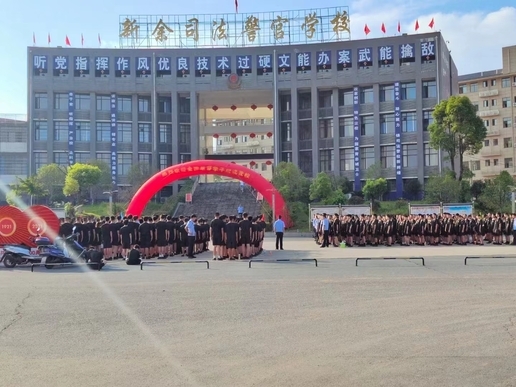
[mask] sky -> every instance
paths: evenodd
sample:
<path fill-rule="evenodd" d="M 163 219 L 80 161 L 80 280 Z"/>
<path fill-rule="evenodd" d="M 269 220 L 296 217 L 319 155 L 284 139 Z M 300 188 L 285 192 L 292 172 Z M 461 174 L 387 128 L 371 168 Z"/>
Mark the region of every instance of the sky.
<path fill-rule="evenodd" d="M 47 0 L 39 5 L 33 0 L 4 1 L 0 8 L 2 19 L 0 26 L 0 107 L 0 114 L 27 114 L 27 47 L 31 46 L 34 33 L 37 45 L 46 46 L 47 34 L 51 34 L 53 46 L 65 45 L 65 35 L 69 37 L 73 46 L 80 47 L 81 32 L 85 40 L 85 47 L 98 47 L 97 37 L 99 33 L 104 45 L 110 47 L 118 46 L 118 29 L 119 15 L 132 14 L 138 15 L 203 14 L 230 13 L 235 11 L 234 0 L 190 0 L 185 2 L 153 0 L 140 1 L 134 0 L 115 1 L 93 0 L 82 2 L 64 2 L 60 0 Z M 388 35 L 395 35 L 398 21 L 400 21 L 403 32 L 414 33 L 414 25 L 417 18 L 421 27 L 419 32 L 429 32 L 428 22 L 434 17 L 436 30 L 440 30 L 446 40 L 460 74 L 465 74 L 502 68 L 502 47 L 516 45 L 516 6 L 514 0 L 388 0 L 365 0 L 357 1 L 317 0 L 317 8 L 348 5 L 350 10 L 351 39 L 361 39 L 365 37 L 363 32 L 366 22 L 371 31 L 369 38 L 383 36 L 380 27 L 385 22 Z M 313 8 L 314 2 L 306 0 L 260 1 L 239 0 L 239 13 L 304 9 Z"/>

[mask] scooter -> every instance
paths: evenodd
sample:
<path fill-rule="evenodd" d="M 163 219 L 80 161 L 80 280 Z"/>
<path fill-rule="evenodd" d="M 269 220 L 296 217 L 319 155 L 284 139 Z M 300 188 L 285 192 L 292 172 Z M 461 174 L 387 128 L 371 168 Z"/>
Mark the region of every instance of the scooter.
<path fill-rule="evenodd" d="M 68 237 L 64 238 L 58 237 L 55 241 L 55 245 L 63 254 L 65 258 L 70 260 L 73 262 L 78 262 L 82 261 L 89 264 L 89 267 L 94 270 L 100 270 L 105 264 L 103 258 L 103 254 L 99 252 L 91 250 L 89 251 L 83 248 L 76 240 L 75 234 L 73 234 Z"/>
<path fill-rule="evenodd" d="M 0 258 L 0 262 L 2 262 L 6 268 L 13 268 L 19 265 L 35 263 L 41 263 L 41 255 L 31 255 L 31 249 L 29 246 L 22 244 L 17 245 L 13 244 L 9 244 L 2 247 L 5 252 Z M 39 247 L 38 252 L 39 254 Z"/>

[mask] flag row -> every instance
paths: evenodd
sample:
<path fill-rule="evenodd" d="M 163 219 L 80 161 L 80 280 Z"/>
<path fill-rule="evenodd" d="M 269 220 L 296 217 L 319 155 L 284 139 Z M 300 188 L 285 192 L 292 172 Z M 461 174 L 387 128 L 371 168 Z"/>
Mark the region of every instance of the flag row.
<path fill-rule="evenodd" d="M 68 35 L 65 35 L 64 42 L 65 46 L 72 46 L 72 43 Z M 37 34 L 33 33 L 33 46 L 37 46 L 37 40 L 36 35 Z M 47 36 L 47 43 L 49 46 L 52 42 L 52 39 L 50 33 Z M 81 34 L 80 41 L 81 42 L 81 46 L 84 46 L 85 40 L 83 34 Z M 102 42 L 100 34 L 98 34 L 98 39 L 97 37 L 99 47 L 102 46 Z"/>
<path fill-rule="evenodd" d="M 364 27 L 364 32 L 366 36 L 370 33 L 371 33 L 371 29 L 369 27 L 367 23 L 366 23 Z M 380 29 L 383 34 L 387 33 L 387 29 L 384 22 L 383 24 L 382 22 Z M 414 30 L 417 32 L 420 28 L 419 20 L 416 20 L 414 27 Z M 428 25 L 431 29 L 434 29 L 435 23 L 434 18 L 432 18 Z M 397 28 L 397 32 L 400 33 L 402 32 L 401 22 L 398 21 Z"/>

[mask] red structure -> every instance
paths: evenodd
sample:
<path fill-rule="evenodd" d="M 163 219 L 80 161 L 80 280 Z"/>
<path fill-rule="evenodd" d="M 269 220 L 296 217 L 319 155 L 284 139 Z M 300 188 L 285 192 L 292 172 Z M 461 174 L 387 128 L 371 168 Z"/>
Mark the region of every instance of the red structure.
<path fill-rule="evenodd" d="M 0 206 L 0 245 L 11 244 L 19 244 L 23 243 L 34 248 L 35 244 L 31 241 L 36 235 L 46 236 L 52 241 L 57 234 L 60 226 L 59 220 L 52 210 L 44 206 L 37 205 L 31 207 L 24 211 L 14 206 Z"/>
<path fill-rule="evenodd" d="M 141 215 L 145 207 L 155 194 L 165 186 L 175 181 L 194 176 L 211 174 L 229 177 L 242 181 L 251 186 L 258 191 L 274 210 L 276 216 L 281 215 L 287 225 L 290 225 L 290 219 L 285 202 L 282 196 L 272 184 L 259 174 L 245 167 L 228 162 L 212 160 L 197 160 L 172 166 L 157 173 L 144 183 L 136 193 L 129 205 L 126 212 L 128 214 L 139 216 Z"/>

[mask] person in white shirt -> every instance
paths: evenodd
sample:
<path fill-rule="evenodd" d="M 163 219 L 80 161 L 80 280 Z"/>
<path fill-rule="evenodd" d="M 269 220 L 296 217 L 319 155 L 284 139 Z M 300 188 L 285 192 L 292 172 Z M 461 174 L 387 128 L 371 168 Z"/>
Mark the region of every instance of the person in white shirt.
<path fill-rule="evenodd" d="M 273 229 L 276 235 L 276 250 L 279 250 L 277 249 L 283 250 L 283 239 L 285 228 L 285 224 L 283 220 L 282 219 L 281 215 L 279 215 L 277 220 L 274 222 Z"/>

